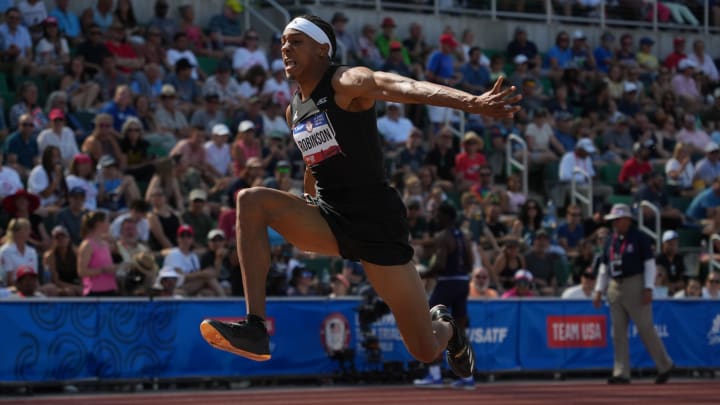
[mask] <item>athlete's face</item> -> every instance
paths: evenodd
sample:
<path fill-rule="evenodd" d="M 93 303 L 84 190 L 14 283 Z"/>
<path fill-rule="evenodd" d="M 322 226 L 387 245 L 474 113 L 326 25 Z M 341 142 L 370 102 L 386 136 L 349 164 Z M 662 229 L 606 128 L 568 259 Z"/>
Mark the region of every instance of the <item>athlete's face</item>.
<path fill-rule="evenodd" d="M 297 80 L 317 66 L 317 64 L 327 57 L 327 45 L 321 45 L 303 33 L 291 29 L 285 31 L 281 38 L 281 46 L 282 59 L 285 65 L 285 72 L 289 80 Z"/>

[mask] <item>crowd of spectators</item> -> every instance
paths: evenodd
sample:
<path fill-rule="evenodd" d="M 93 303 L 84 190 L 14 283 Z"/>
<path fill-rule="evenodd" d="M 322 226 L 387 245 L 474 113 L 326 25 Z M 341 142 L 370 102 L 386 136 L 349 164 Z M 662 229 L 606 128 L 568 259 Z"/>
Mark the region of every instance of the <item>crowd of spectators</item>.
<path fill-rule="evenodd" d="M 62 0 L 48 13 L 43 1 L 0 2 L 5 21 L 0 26 L 0 67 L 6 86 L 0 124 L 0 236 L 0 296 L 242 296 L 241 269 L 235 249 L 235 195 L 245 187 L 269 187 L 301 194 L 304 167 L 283 115 L 295 88 L 285 79 L 278 34 L 265 39 L 241 23 L 242 4 L 228 0 L 206 26 L 196 24 L 192 4 L 179 7 L 180 20 L 168 18 L 169 2 L 155 0 L 153 17 L 135 16 L 131 1 L 102 0 L 76 16 Z M 519 26 L 503 50 L 481 49 L 470 29 L 459 33 L 447 26 L 439 38 L 426 38 L 418 22 L 399 28 L 391 16 L 349 32 L 347 15 L 337 12 L 331 20 L 349 62 L 482 94 L 502 75 L 523 94 L 522 111 L 513 119 L 494 120 L 475 115 L 459 116 L 448 109 L 380 102 L 378 127 L 383 139 L 388 177 L 405 199 L 418 268 L 424 268 L 434 258 L 437 206 L 446 201 L 457 206 L 460 228 L 472 239 L 476 260 L 470 283 L 472 297 L 557 296 L 589 299 L 595 277 L 594 258 L 610 232 L 601 215 L 614 200 L 649 201 L 659 208 L 663 230 L 656 295 L 720 297 L 720 274 L 687 268 L 679 244 L 681 232 L 712 234 L 720 230 L 720 91 L 716 63 L 700 38 L 688 46 L 682 36 L 675 37 L 670 55 L 657 55 L 652 38 L 606 32 L 599 44 L 590 44 L 583 31 L 558 32 L 554 46 L 542 52 Z M 364 281 L 361 264 L 299 252 L 269 228 L 272 260 L 267 287 L 269 295 L 345 295 L 358 293 Z M 524 193 L 521 175 L 504 173 L 509 134 L 522 136 L 528 149 L 512 147 L 516 156 L 528 153 L 531 193 Z M 594 212 L 570 203 L 569 183 L 573 178 L 581 191 L 593 184 Z M 457 131 L 463 119 L 467 133 Z"/>

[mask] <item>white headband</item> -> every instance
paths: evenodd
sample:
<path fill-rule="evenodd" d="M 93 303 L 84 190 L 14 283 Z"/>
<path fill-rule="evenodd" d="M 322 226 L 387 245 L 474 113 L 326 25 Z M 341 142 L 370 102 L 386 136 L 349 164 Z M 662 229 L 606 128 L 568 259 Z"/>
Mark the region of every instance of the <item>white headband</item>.
<path fill-rule="evenodd" d="M 333 48 L 329 38 L 325 32 L 316 25 L 310 21 L 301 17 L 297 17 L 287 24 L 283 33 L 284 34 L 290 29 L 301 32 L 305 34 L 320 44 L 327 44 L 329 48 L 328 56 L 331 57 L 333 52 Z"/>

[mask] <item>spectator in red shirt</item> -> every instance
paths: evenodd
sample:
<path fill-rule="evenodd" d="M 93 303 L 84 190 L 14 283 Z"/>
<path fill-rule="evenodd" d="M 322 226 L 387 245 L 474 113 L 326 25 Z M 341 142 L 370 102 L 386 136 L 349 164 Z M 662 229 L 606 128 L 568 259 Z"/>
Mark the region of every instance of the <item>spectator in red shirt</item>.
<path fill-rule="evenodd" d="M 482 152 L 484 149 L 484 141 L 473 131 L 469 131 L 464 136 L 462 142 L 463 151 L 455 156 L 455 167 L 459 189 L 462 191 L 468 190 L 473 185 L 480 181 L 480 168 L 487 164 L 486 158 Z"/>
<path fill-rule="evenodd" d="M 106 47 L 115 58 L 117 69 L 124 73 L 129 74 L 141 68 L 144 64 L 144 59 L 138 55 L 134 49 L 127 40 L 126 35 L 126 31 L 123 25 L 118 21 L 114 21 L 109 30 L 109 40 L 104 43 Z"/>
<path fill-rule="evenodd" d="M 636 142 L 633 147 L 634 155 L 623 164 L 618 179 L 621 187 L 623 187 L 625 192 L 636 193 L 638 186 L 642 184 L 643 175 L 651 173 L 652 168 L 648 161 L 650 153 L 650 148 L 646 145 L 642 143 Z"/>
<path fill-rule="evenodd" d="M 675 70 L 681 60 L 687 58 L 687 56 L 685 53 L 685 37 L 679 36 L 673 39 L 673 52 L 668 55 L 664 61 L 664 65 L 670 69 Z"/>

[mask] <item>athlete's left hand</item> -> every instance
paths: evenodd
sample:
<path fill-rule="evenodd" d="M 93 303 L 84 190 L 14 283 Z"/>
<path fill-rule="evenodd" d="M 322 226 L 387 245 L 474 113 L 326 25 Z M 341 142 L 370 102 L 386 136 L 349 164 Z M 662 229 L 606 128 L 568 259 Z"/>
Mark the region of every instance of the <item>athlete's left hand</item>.
<path fill-rule="evenodd" d="M 516 112 L 520 111 L 521 107 L 515 104 L 519 102 L 522 98 L 521 94 L 513 95 L 516 90 L 516 86 L 511 86 L 503 90 L 502 87 L 505 80 L 501 75 L 496 81 L 491 90 L 477 97 L 478 104 L 477 112 L 481 114 L 495 118 L 512 118 Z"/>
<path fill-rule="evenodd" d="M 652 297 L 653 291 L 650 289 L 645 289 L 643 290 L 642 303 L 643 305 L 647 305 L 651 303 L 652 301 Z"/>

